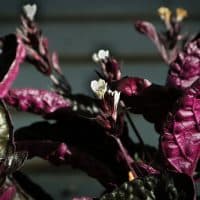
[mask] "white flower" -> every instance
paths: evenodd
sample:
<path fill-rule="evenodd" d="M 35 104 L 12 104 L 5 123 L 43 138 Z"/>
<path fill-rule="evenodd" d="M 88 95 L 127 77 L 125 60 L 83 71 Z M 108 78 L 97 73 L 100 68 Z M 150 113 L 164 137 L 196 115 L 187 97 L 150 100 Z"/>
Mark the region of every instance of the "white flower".
<path fill-rule="evenodd" d="M 97 52 L 99 53 L 94 53 L 92 56 L 93 61 L 96 62 L 101 62 L 99 61 L 106 60 L 108 57 L 109 59 L 109 50 L 104 50 L 102 49 Z"/>
<path fill-rule="evenodd" d="M 27 17 L 28 17 L 32 22 L 34 18 L 37 11 L 37 5 L 35 4 L 32 5 L 28 4 L 24 6 L 23 9 Z"/>
<path fill-rule="evenodd" d="M 112 97 L 113 95 L 114 100 L 113 105 L 113 110 L 112 117 L 116 122 L 117 116 L 117 110 L 120 99 L 120 92 L 116 91 L 117 90 L 114 91 L 108 90 L 108 95 L 109 93 Z"/>
<path fill-rule="evenodd" d="M 114 98 L 114 109 L 116 112 L 120 98 L 120 92 L 116 91 L 117 90 L 113 91 L 109 90 L 108 93 L 112 95 Z"/>
<path fill-rule="evenodd" d="M 95 80 L 91 81 L 91 88 L 92 90 L 96 95 L 99 99 L 103 99 L 104 97 L 104 95 L 107 90 L 107 83 L 104 81 L 106 80 L 100 79 L 97 81 Z"/>

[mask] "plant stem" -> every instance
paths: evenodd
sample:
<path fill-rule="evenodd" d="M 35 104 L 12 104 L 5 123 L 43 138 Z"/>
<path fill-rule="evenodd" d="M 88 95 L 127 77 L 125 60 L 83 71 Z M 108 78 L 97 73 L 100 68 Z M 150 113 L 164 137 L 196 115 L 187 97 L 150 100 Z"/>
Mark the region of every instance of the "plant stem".
<path fill-rule="evenodd" d="M 129 113 L 127 111 L 126 114 L 128 120 L 130 124 L 138 139 L 140 143 L 140 144 L 144 146 L 144 142 L 141 136 L 134 123 L 131 118 Z"/>
<path fill-rule="evenodd" d="M 118 137 L 113 136 L 117 143 L 123 155 L 128 166 L 134 177 L 135 179 L 137 176 L 137 175 L 134 169 L 133 168 L 131 163 L 133 162 L 132 158 L 131 160 L 130 157 L 127 152 L 121 141 Z"/>

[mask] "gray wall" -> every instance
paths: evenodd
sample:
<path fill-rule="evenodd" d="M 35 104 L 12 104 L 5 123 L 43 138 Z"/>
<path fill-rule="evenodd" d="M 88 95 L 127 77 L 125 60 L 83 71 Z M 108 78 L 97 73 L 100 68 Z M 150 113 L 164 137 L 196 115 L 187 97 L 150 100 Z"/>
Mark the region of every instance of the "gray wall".
<path fill-rule="evenodd" d="M 185 22 L 186 31 L 199 31 L 199 21 L 200 17 L 199 12 L 200 8 L 200 4 L 198 0 L 110 0 L 60 0 L 56 1 L 48 0 L 28 1 L 8 0 L 6 1 L 1 1 L 0 12 L 0 34 L 2 35 L 10 32 L 14 32 L 19 23 L 19 14 L 22 4 L 28 2 L 37 2 L 39 9 L 37 20 L 43 30 L 43 32 L 49 39 L 50 48 L 58 52 L 60 56 L 62 66 L 67 78 L 72 85 L 75 93 L 82 92 L 91 94 L 89 86 L 90 80 L 96 77 L 94 72 L 97 67 L 91 60 L 91 54 L 100 48 L 110 49 L 111 53 L 123 63 L 123 75 L 144 77 L 156 83 L 163 84 L 165 83 L 167 67 L 160 59 L 154 47 L 149 40 L 137 33 L 134 29 L 133 24 L 136 19 L 143 19 L 150 20 L 161 29 L 162 24 L 157 15 L 157 8 L 163 5 L 167 6 L 173 9 L 177 7 L 183 7 L 187 9 L 189 13 L 189 18 Z M 48 79 L 39 74 L 32 66 L 26 65 L 22 65 L 18 79 L 14 82 L 14 87 L 29 87 L 46 88 L 50 89 L 50 83 Z M 55 181 L 63 175 L 43 174 L 46 170 L 42 163 L 37 161 L 25 168 L 33 174 L 33 178 L 47 187 L 54 195 L 58 199 L 62 199 L 60 193 L 56 192 L 54 185 L 60 183 Z M 70 169 L 68 174 L 59 187 L 59 191 L 70 183 L 70 188 L 68 192 L 76 193 L 77 189 L 82 194 L 88 189 L 82 182 L 91 183 L 91 179 L 85 179 L 85 176 L 76 171 L 76 175 L 72 177 Z M 157 134 L 151 134 L 154 130 L 151 124 L 145 122 L 141 116 L 133 116 L 138 128 L 144 137 L 145 142 L 153 145 L 157 145 Z M 26 113 L 14 112 L 13 117 L 14 123 L 16 128 L 23 125 L 27 125 L 36 120 L 40 120 L 39 117 Z M 97 183 L 93 182 L 95 186 L 86 193 L 94 193 L 100 187 Z M 35 167 L 30 168 L 31 165 Z"/>

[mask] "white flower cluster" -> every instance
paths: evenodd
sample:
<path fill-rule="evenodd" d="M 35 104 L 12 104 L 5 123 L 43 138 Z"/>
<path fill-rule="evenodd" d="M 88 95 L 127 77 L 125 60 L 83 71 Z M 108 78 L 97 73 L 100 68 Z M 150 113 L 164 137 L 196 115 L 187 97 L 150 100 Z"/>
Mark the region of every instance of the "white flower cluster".
<path fill-rule="evenodd" d="M 106 92 L 107 92 L 108 95 L 112 98 L 113 98 L 113 103 L 112 107 L 113 107 L 112 113 L 112 117 L 116 122 L 117 116 L 117 110 L 120 99 L 120 92 L 116 91 L 117 90 L 113 91 L 109 89 L 108 91 L 107 84 L 104 79 L 100 79 L 97 81 L 95 80 L 91 81 L 91 88 L 94 93 L 95 93 L 98 98 L 102 100 L 103 99 Z"/>
<path fill-rule="evenodd" d="M 108 57 L 109 59 L 110 54 L 109 56 L 109 50 L 104 50 L 103 49 L 99 50 L 96 54 L 95 52 L 92 56 L 92 58 L 94 62 L 100 62 L 106 60 Z"/>

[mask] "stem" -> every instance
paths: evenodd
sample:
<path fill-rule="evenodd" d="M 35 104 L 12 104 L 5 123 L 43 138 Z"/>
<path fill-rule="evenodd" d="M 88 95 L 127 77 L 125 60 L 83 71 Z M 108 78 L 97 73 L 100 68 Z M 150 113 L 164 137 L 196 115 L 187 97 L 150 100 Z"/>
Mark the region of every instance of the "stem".
<path fill-rule="evenodd" d="M 130 161 L 130 156 L 128 154 L 121 141 L 118 137 L 113 136 L 117 143 L 123 155 L 128 166 L 134 177 L 135 179 L 137 176 L 137 175 L 134 169 L 133 168 L 131 163 L 133 162 L 132 158 Z"/>
<path fill-rule="evenodd" d="M 138 139 L 141 145 L 144 146 L 144 142 L 141 136 L 140 135 L 140 134 L 135 125 L 131 118 L 129 113 L 127 111 L 126 114 L 128 120 L 130 124 Z"/>

